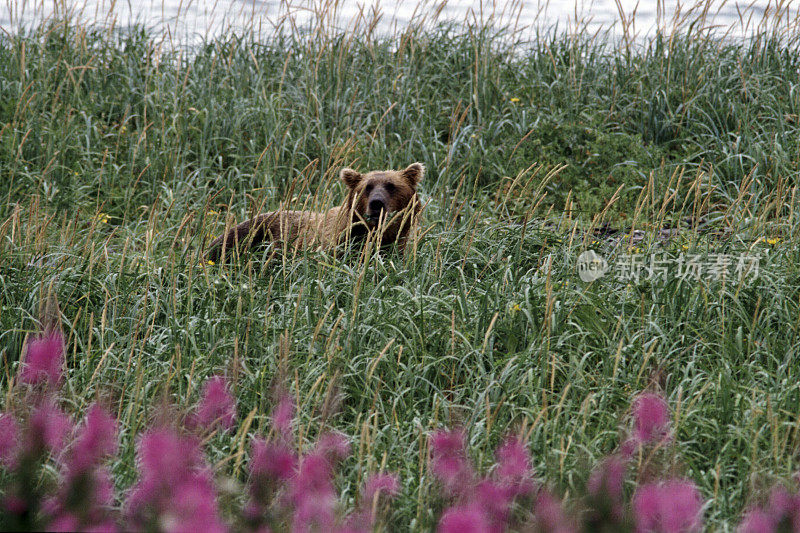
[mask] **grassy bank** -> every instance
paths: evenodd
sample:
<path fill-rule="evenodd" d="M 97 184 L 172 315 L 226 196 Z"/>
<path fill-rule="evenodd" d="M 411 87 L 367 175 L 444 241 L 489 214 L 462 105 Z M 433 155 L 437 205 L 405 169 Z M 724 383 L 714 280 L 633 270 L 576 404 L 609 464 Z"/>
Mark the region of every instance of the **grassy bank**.
<path fill-rule="evenodd" d="M 797 468 L 799 384 L 800 258 L 797 185 L 800 174 L 800 54 L 797 28 L 764 34 L 745 42 L 720 42 L 689 22 L 675 35 L 619 46 L 588 35 L 542 34 L 528 41 L 510 30 L 442 25 L 385 37 L 286 31 L 268 40 L 232 36 L 188 50 L 173 50 L 147 30 L 105 31 L 55 21 L 26 34 L 0 36 L 0 303 L 2 386 L 8 392 L 26 336 L 37 329 L 40 301 L 53 291 L 60 302 L 68 348 L 65 393 L 77 413 L 99 396 L 113 406 L 121 424 L 123 447 L 113 469 L 121 489 L 134 483 L 133 437 L 146 425 L 165 394 L 185 406 L 195 403 L 203 379 L 221 370 L 233 379 L 240 417 L 237 435 L 215 437 L 211 459 L 223 473 L 241 477 L 243 433 L 267 431 L 273 383 L 283 351 L 304 439 L 312 439 L 326 426 L 357 437 L 340 483 L 354 491 L 362 472 L 382 465 L 399 473 L 403 488 L 388 527 L 431 528 L 441 504 L 426 465 L 428 435 L 436 426 L 465 424 L 476 461 L 487 465 L 498 442 L 511 429 L 529 432 L 537 473 L 564 493 L 583 483 L 587 465 L 617 446 L 631 395 L 648 386 L 662 388 L 673 407 L 680 462 L 675 468 L 696 481 L 709 502 L 708 523 L 732 528 L 744 506 L 774 480 L 788 478 Z M 415 161 L 426 164 L 424 234 L 404 257 L 393 250 L 379 256 L 356 248 L 272 258 L 264 250 L 235 265 L 205 265 L 201 248 L 230 221 L 282 205 L 319 209 L 340 201 L 339 167 L 398 168 Z M 630 238 L 595 243 L 590 229 L 604 225 L 647 233 L 632 251 L 713 261 L 721 254 L 759 256 L 759 275 L 753 280 L 682 279 L 675 275 L 632 282 L 609 275 L 589 285 L 577 279 L 576 256 L 592 246 L 614 263 L 634 246 Z M 678 234 L 664 244 L 653 237 L 667 224 Z"/>

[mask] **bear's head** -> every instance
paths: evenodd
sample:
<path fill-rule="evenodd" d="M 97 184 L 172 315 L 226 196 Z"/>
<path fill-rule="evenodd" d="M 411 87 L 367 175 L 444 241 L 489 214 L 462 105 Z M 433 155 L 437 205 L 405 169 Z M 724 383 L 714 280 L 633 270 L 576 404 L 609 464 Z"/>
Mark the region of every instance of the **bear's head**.
<path fill-rule="evenodd" d="M 362 174 L 349 168 L 342 169 L 339 175 L 349 190 L 349 205 L 354 209 L 354 216 L 361 218 L 370 226 L 374 227 L 382 217 L 386 219 L 408 207 L 415 198 L 417 185 L 425 174 L 425 167 L 420 163 L 414 163 L 402 170 L 373 171 L 366 174 Z"/>

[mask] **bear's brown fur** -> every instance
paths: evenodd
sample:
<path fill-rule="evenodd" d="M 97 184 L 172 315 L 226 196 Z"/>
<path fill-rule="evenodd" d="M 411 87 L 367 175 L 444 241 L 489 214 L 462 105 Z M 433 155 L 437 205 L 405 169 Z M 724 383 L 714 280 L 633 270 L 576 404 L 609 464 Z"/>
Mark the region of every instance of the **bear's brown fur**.
<path fill-rule="evenodd" d="M 342 205 L 323 212 L 283 210 L 261 214 L 232 228 L 210 244 L 207 257 L 216 262 L 227 251 L 251 247 L 263 241 L 280 242 L 287 241 L 297 248 L 315 247 L 325 249 L 333 248 L 350 237 L 363 237 L 377 230 L 382 246 L 396 242 L 403 249 L 411 229 L 417 224 L 421 208 L 416 192 L 417 186 L 424 174 L 426 168 L 420 163 L 413 163 L 403 170 L 374 171 L 364 174 L 348 168 L 341 169 L 340 177 L 347 187 L 348 193 Z"/>

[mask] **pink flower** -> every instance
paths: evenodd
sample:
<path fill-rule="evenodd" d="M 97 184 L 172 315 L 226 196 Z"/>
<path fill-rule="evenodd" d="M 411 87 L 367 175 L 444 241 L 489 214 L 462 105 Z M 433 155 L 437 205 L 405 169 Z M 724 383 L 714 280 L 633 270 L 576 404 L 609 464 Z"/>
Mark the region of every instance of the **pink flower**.
<path fill-rule="evenodd" d="M 534 518 L 538 526 L 538 530 L 545 531 L 552 533 L 576 533 L 577 529 L 570 522 L 562 506 L 561 502 L 546 490 L 542 489 L 537 496 L 534 509 Z"/>
<path fill-rule="evenodd" d="M 162 513 L 161 522 L 165 527 L 166 531 L 175 532 L 191 532 L 202 531 L 210 533 L 225 532 L 226 528 L 219 518 L 217 511 L 216 496 L 212 471 L 203 468 L 182 479 L 175 487 L 167 509 Z"/>
<path fill-rule="evenodd" d="M 287 394 L 283 394 L 280 399 L 272 414 L 272 418 L 273 424 L 279 436 L 286 440 L 290 440 L 292 431 L 291 428 L 293 417 L 293 413 L 294 409 L 291 397 Z"/>
<path fill-rule="evenodd" d="M 297 475 L 293 478 L 292 499 L 297 502 L 314 494 L 328 494 L 333 495 L 332 475 L 333 473 L 331 465 L 327 458 L 323 454 L 317 453 L 310 453 L 301 460 L 299 469 Z"/>
<path fill-rule="evenodd" d="M 800 531 L 800 495 L 791 493 L 781 486 L 777 486 L 771 491 L 768 510 L 775 524 L 785 524 L 791 527 L 795 531 Z"/>
<path fill-rule="evenodd" d="M 336 500 L 333 494 L 324 493 L 311 497 L 306 497 L 298 501 L 295 505 L 295 510 L 293 515 L 292 530 L 295 533 L 304 533 L 330 531 L 334 530 L 335 520 L 335 516 L 334 509 Z"/>
<path fill-rule="evenodd" d="M 131 527 L 135 529 L 148 529 L 158 523 L 158 528 L 171 532 L 204 530 L 209 531 L 224 531 L 224 527 L 218 515 L 212 472 L 206 466 L 199 443 L 191 437 L 183 436 L 168 428 L 159 428 L 147 432 L 139 442 L 138 451 L 141 475 L 140 480 L 130 493 L 128 500 L 128 513 Z"/>
<path fill-rule="evenodd" d="M 75 515 L 67 513 L 58 516 L 50 522 L 47 529 L 54 532 L 72 532 L 80 530 L 80 521 Z"/>
<path fill-rule="evenodd" d="M 748 512 L 738 529 L 738 533 L 774 533 L 776 529 L 776 525 L 774 519 L 765 511 L 759 509 L 755 509 Z"/>
<path fill-rule="evenodd" d="M 449 509 L 442 515 L 437 528 L 438 533 L 491 533 L 492 531 L 489 518 L 481 507 L 473 503 L 472 505 L 453 507 Z"/>
<path fill-rule="evenodd" d="M 490 480 L 485 479 L 477 483 L 471 498 L 475 505 L 480 507 L 494 529 L 503 530 L 508 517 L 515 493 L 514 489 Z"/>
<path fill-rule="evenodd" d="M 116 434 L 117 430 L 117 421 L 97 404 L 93 404 L 90 408 L 85 421 L 63 460 L 63 476 L 60 488 L 55 498 L 49 503 L 52 507 L 50 514 L 56 516 L 48 528 L 60 530 L 85 530 L 91 527 L 98 527 L 108 523 L 108 511 L 113 501 L 114 494 L 113 485 L 109 471 L 100 464 L 106 457 L 116 452 L 117 446 Z M 76 528 L 71 525 L 73 520 L 77 521 Z"/>
<path fill-rule="evenodd" d="M 346 458 L 350 452 L 350 446 L 346 437 L 340 433 L 334 432 L 329 432 L 320 436 L 316 446 L 317 450 L 326 456 L 330 461 L 335 462 Z"/>
<path fill-rule="evenodd" d="M 81 471 L 94 466 L 105 457 L 114 454 L 117 449 L 117 421 L 97 404 L 93 404 L 88 411 L 85 423 L 80 430 L 77 438 L 72 448 L 69 467 L 73 470 Z"/>
<path fill-rule="evenodd" d="M 654 443 L 664 439 L 668 434 L 670 422 L 670 415 L 668 406 L 665 400 L 659 395 L 651 393 L 643 393 L 634 401 L 632 410 L 634 419 L 634 438 L 643 444 Z"/>
<path fill-rule="evenodd" d="M 12 494 L 10 494 L 5 496 L 2 500 L 2 507 L 5 512 L 12 514 L 20 515 L 24 513 L 28 510 L 28 503 L 24 499 Z"/>
<path fill-rule="evenodd" d="M 381 497 L 390 499 L 395 497 L 399 490 L 399 483 L 396 475 L 392 474 L 372 474 L 367 479 L 362 489 L 359 507 L 347 519 L 344 526 L 338 529 L 338 533 L 366 533 L 374 531 L 375 519 L 375 514 L 373 511 L 373 506 L 375 499 Z"/>
<path fill-rule="evenodd" d="M 511 435 L 496 451 L 498 465 L 496 473 L 499 479 L 511 492 L 512 497 L 530 494 L 534 489 L 533 477 L 530 454 L 527 447 L 522 440 Z"/>
<path fill-rule="evenodd" d="M 81 525 L 80 521 L 75 515 L 69 514 L 63 514 L 51 521 L 47 527 L 47 531 L 60 532 L 70 532 L 79 531 L 87 533 L 115 533 L 119 530 L 115 524 L 110 520 L 91 525 Z"/>
<path fill-rule="evenodd" d="M 139 459 L 142 464 L 143 473 L 156 475 L 166 481 L 171 477 L 177 477 L 203 464 L 202 455 L 198 442 L 192 437 L 179 435 L 173 430 L 166 428 L 159 428 L 147 432 L 142 438 L 139 444 Z"/>
<path fill-rule="evenodd" d="M 620 455 L 624 458 L 628 459 L 632 458 L 634 454 L 639 448 L 639 442 L 634 438 L 629 438 L 622 443 L 620 447 Z"/>
<path fill-rule="evenodd" d="M 69 417 L 55 406 L 50 400 L 46 400 L 33 411 L 29 424 L 29 430 L 31 435 L 31 439 L 27 444 L 32 450 L 48 450 L 55 453 L 62 451 L 67 435 L 72 429 L 72 422 Z"/>
<path fill-rule="evenodd" d="M 14 418 L 8 414 L 4 413 L 0 415 L 0 464 L 10 468 L 13 467 L 15 455 L 17 451 L 19 428 Z"/>
<path fill-rule="evenodd" d="M 441 430 L 434 433 L 431 438 L 431 449 L 434 456 L 464 456 L 464 442 L 465 436 L 462 430 L 455 430 L 451 431 Z"/>
<path fill-rule="evenodd" d="M 800 531 L 800 495 L 791 493 L 781 486 L 777 486 L 772 489 L 767 507 L 763 509 L 754 508 L 747 512 L 738 529 L 739 533 L 770 533 L 780 530 Z"/>
<path fill-rule="evenodd" d="M 613 456 L 606 459 L 591 473 L 587 484 L 587 488 L 590 495 L 594 497 L 598 497 L 609 498 L 615 502 L 623 500 L 623 485 L 627 468 L 627 463 L 618 457 Z"/>
<path fill-rule="evenodd" d="M 56 385 L 61 379 L 64 360 L 63 345 L 63 338 L 59 332 L 53 332 L 29 343 L 26 356 L 20 377 L 22 382 L 34 385 L 41 382 L 47 382 Z"/>
<path fill-rule="evenodd" d="M 228 384 L 226 379 L 222 376 L 214 376 L 205 383 L 203 388 L 202 397 L 196 412 L 196 424 L 202 427 L 208 427 L 218 423 L 223 429 L 230 429 L 234 424 L 236 412 L 235 407 L 235 400 L 228 391 Z"/>
<path fill-rule="evenodd" d="M 294 474 L 297 463 L 297 456 L 289 447 L 281 443 L 266 442 L 264 439 L 254 438 L 251 444 L 251 473 L 255 479 L 254 482 L 263 482 L 262 478 L 269 480 L 273 479 L 283 481 L 287 480 Z"/>
<path fill-rule="evenodd" d="M 640 486 L 633 498 L 633 510 L 638 532 L 650 532 L 673 533 L 698 531 L 702 530 L 702 513 L 703 501 L 694 483 L 687 480 L 672 480 L 657 484 L 649 484 Z"/>
<path fill-rule="evenodd" d="M 623 455 L 606 457 L 592 472 L 587 482 L 587 487 L 589 511 L 587 518 L 589 527 L 602 528 L 609 530 L 621 527 L 626 518 L 624 510 L 624 498 L 623 487 L 628 464 L 627 458 Z"/>
<path fill-rule="evenodd" d="M 112 521 L 107 521 L 102 523 L 88 527 L 87 527 L 82 530 L 86 533 L 115 533 L 120 530 L 116 526 Z"/>
<path fill-rule="evenodd" d="M 378 494 L 391 498 L 395 497 L 399 491 L 399 484 L 398 477 L 394 474 L 387 474 L 373 474 L 369 476 L 365 482 L 363 492 L 364 498 L 370 505 L 374 498 Z"/>
<path fill-rule="evenodd" d="M 331 463 L 327 455 L 321 450 L 319 444 L 316 451 L 307 455 L 301 460 L 297 475 L 291 479 L 290 499 L 294 506 L 293 523 L 293 531 L 302 532 L 317 530 L 322 531 L 328 531 L 332 529 L 335 522 L 335 510 L 336 496 L 332 482 L 333 472 Z"/>
<path fill-rule="evenodd" d="M 460 430 L 452 431 L 436 431 L 431 438 L 431 465 L 433 473 L 442 483 L 447 493 L 451 495 L 461 494 L 470 489 L 474 482 L 474 475 L 471 465 L 467 459 L 464 447 L 464 433 Z"/>

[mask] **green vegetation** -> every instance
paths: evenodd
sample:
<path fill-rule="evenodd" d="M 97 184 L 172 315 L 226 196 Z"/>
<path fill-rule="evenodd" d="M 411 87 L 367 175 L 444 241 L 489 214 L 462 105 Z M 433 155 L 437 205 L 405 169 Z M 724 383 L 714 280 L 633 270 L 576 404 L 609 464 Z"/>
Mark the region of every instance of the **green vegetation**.
<path fill-rule="evenodd" d="M 731 528 L 747 502 L 761 497 L 763 487 L 796 471 L 800 428 L 800 244 L 797 184 L 800 177 L 800 30 L 780 25 L 747 41 L 718 41 L 690 20 L 671 38 L 659 35 L 626 47 L 589 35 L 540 34 L 530 41 L 504 28 L 443 26 L 385 37 L 282 30 L 270 39 L 233 36 L 174 51 L 148 30 L 109 31 L 52 21 L 27 34 L 0 35 L 0 351 L 2 391 L 12 383 L 26 336 L 38 329 L 39 303 L 53 292 L 59 298 L 68 350 L 64 393 L 77 413 L 99 396 L 113 406 L 120 420 L 123 446 L 113 472 L 119 484 L 134 483 L 134 439 L 166 395 L 188 408 L 206 377 L 224 371 L 234 383 L 240 421 L 237 433 L 214 437 L 212 460 L 223 474 L 242 479 L 246 432 L 267 432 L 274 378 L 284 375 L 297 399 L 302 438 L 311 440 L 330 425 L 358 438 L 339 482 L 351 496 L 367 469 L 397 471 L 403 487 L 388 527 L 431 528 L 441 504 L 426 462 L 428 433 L 441 425 L 465 424 L 477 463 L 492 464 L 492 451 L 507 431 L 528 431 L 538 474 L 564 492 L 581 484 L 590 464 L 616 447 L 631 395 L 648 386 L 661 388 L 674 408 L 681 469 L 710 500 L 706 523 Z M 231 221 L 282 205 L 319 210 L 341 201 L 338 168 L 397 168 L 419 160 L 429 169 L 421 188 L 427 205 L 422 237 L 405 254 L 344 247 L 335 253 L 276 254 L 265 248 L 231 265 L 207 265 L 201 249 Z M 591 229 L 603 225 L 646 231 L 639 253 L 698 254 L 706 262 L 722 254 L 760 256 L 756 280 L 681 279 L 676 275 L 630 283 L 609 275 L 589 285 L 577 279 L 576 256 L 592 246 L 614 263 L 632 241 L 592 243 Z M 679 235 L 664 244 L 654 238 L 661 226 L 678 224 Z M 706 232 L 694 231 L 702 216 Z"/>

